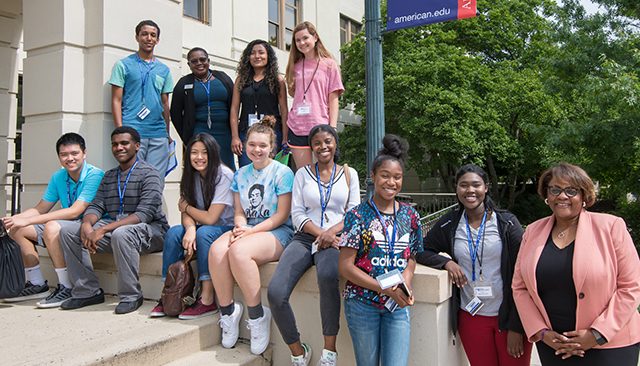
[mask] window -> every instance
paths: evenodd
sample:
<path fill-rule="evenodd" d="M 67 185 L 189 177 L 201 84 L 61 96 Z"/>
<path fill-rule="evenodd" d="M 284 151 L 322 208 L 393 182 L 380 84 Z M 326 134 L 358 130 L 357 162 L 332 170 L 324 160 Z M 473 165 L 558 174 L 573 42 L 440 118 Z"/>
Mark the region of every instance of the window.
<path fill-rule="evenodd" d="M 359 23 L 351 19 L 341 15 L 340 18 L 340 45 L 341 47 L 350 42 L 354 39 L 356 35 L 361 31 L 362 25 Z M 345 56 L 341 55 L 341 61 L 344 61 L 344 57 Z"/>
<path fill-rule="evenodd" d="M 193 18 L 202 22 L 209 25 L 209 0 L 183 0 L 183 15 Z"/>
<path fill-rule="evenodd" d="M 291 47 L 291 42 L 293 35 L 293 30 L 298 23 L 300 18 L 300 0 L 268 0 L 268 15 L 269 13 L 268 27 L 269 43 L 274 46 L 289 51 Z"/>

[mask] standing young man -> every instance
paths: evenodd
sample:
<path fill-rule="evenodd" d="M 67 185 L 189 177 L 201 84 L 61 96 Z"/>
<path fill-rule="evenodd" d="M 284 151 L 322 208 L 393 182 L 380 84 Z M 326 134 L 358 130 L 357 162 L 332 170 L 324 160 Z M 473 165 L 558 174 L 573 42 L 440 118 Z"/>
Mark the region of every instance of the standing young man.
<path fill-rule="evenodd" d="M 20 246 L 24 264 L 27 282 L 25 287 L 17 297 L 4 300 L 8 302 L 19 301 L 47 297 L 36 304 L 40 308 L 56 307 L 71 296 L 71 285 L 59 239 L 60 227 L 68 224 L 67 220 L 78 220 L 94 197 L 104 173 L 101 169 L 97 168 L 86 162 L 86 149 L 85 140 L 77 133 L 66 133 L 60 137 L 56 143 L 56 151 L 62 168 L 53 174 L 42 198 L 36 206 L 16 215 L 2 219 L 11 236 Z M 42 274 L 39 263 L 39 257 L 34 244 L 46 247 L 58 277 L 58 287 L 50 294 L 48 285 Z M 59 200 L 62 209 L 50 211 Z"/>
<path fill-rule="evenodd" d="M 162 181 L 157 170 L 136 156 L 140 147 L 140 135 L 133 127 L 123 126 L 115 129 L 111 135 L 111 144 L 112 152 L 119 166 L 106 172 L 94 199 L 85 212 L 81 223 L 64 226 L 60 232 L 60 241 L 67 261 L 70 279 L 73 285 L 72 298 L 62 303 L 61 308 L 66 310 L 79 308 L 104 302 L 104 295 L 93 268 L 89 254 L 108 252 L 113 253 L 117 269 L 119 302 L 115 310 L 115 314 L 124 314 L 134 311 L 142 305 L 143 297 L 139 280 L 139 267 L 140 255 L 161 250 L 165 232 L 169 228 L 160 204 L 162 195 Z"/>
<path fill-rule="evenodd" d="M 135 128 L 141 136 L 140 147 L 138 157 L 148 163 L 159 171 L 161 178 L 164 178 L 168 163 L 170 138 L 169 133 L 170 115 L 169 108 L 169 95 L 173 88 L 173 81 L 169 68 L 154 57 L 154 48 L 159 43 L 160 35 L 160 28 L 156 23 L 150 20 L 143 20 L 135 27 L 136 37 L 139 47 L 137 52 L 120 60 L 114 65 L 109 83 L 112 87 L 112 113 L 115 127 L 128 126 Z"/>

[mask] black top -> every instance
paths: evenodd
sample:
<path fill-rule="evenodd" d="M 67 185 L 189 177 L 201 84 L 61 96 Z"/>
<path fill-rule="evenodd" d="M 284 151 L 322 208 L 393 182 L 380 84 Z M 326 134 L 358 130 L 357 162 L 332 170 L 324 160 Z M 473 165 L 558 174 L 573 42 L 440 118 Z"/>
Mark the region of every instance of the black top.
<path fill-rule="evenodd" d="M 241 112 L 239 122 L 239 132 L 245 132 L 248 128 L 248 115 L 251 114 L 257 113 L 259 118 L 260 115 L 272 115 L 277 119 L 276 126 L 277 130 L 281 128 L 281 118 L 278 101 L 278 95 L 271 92 L 264 78 L 259 82 L 254 81 L 240 91 Z"/>
<path fill-rule="evenodd" d="M 537 264 L 536 273 L 537 291 L 548 315 L 553 330 L 557 332 L 571 331 L 575 330 L 577 298 L 575 285 L 573 280 L 572 263 L 574 252 L 574 242 L 561 249 L 554 244 L 551 235 L 545 245 Z"/>
<path fill-rule="evenodd" d="M 498 327 L 502 330 L 509 330 L 524 334 L 523 327 L 513 299 L 511 286 L 516 259 L 518 254 L 523 233 L 523 229 L 516 216 L 505 210 L 497 210 L 493 211 L 497 218 L 499 235 L 502 242 L 501 263 L 500 271 L 503 282 L 503 301 L 499 308 L 498 319 Z M 444 269 L 445 264 L 453 259 L 437 254 L 444 251 L 456 261 L 454 250 L 455 232 L 464 210 L 458 207 L 439 219 L 427 233 L 423 241 L 424 251 L 416 256 L 416 262 L 437 269 Z M 452 299 L 450 303 L 450 321 L 453 333 L 457 333 L 457 314 L 460 307 L 460 292 L 457 286 L 452 285 Z"/>

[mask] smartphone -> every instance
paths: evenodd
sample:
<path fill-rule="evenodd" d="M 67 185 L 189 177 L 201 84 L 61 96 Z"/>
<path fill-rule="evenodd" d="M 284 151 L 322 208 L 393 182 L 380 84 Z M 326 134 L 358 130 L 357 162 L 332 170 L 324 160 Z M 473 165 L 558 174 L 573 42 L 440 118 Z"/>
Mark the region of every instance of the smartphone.
<path fill-rule="evenodd" d="M 409 289 L 405 283 L 403 282 L 398 285 L 398 288 L 402 290 L 404 294 L 408 297 L 411 297 L 411 293 Z"/>

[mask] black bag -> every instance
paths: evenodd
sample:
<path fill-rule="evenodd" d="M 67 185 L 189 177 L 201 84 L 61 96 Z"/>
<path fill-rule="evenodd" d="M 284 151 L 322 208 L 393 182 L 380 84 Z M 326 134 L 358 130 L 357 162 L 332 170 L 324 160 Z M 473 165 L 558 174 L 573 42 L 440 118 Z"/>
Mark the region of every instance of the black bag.
<path fill-rule="evenodd" d="M 15 297 L 24 289 L 25 281 L 25 275 L 21 252 L 20 248 L 16 242 L 10 238 L 5 229 L 1 220 L 0 222 L 0 299 Z"/>

